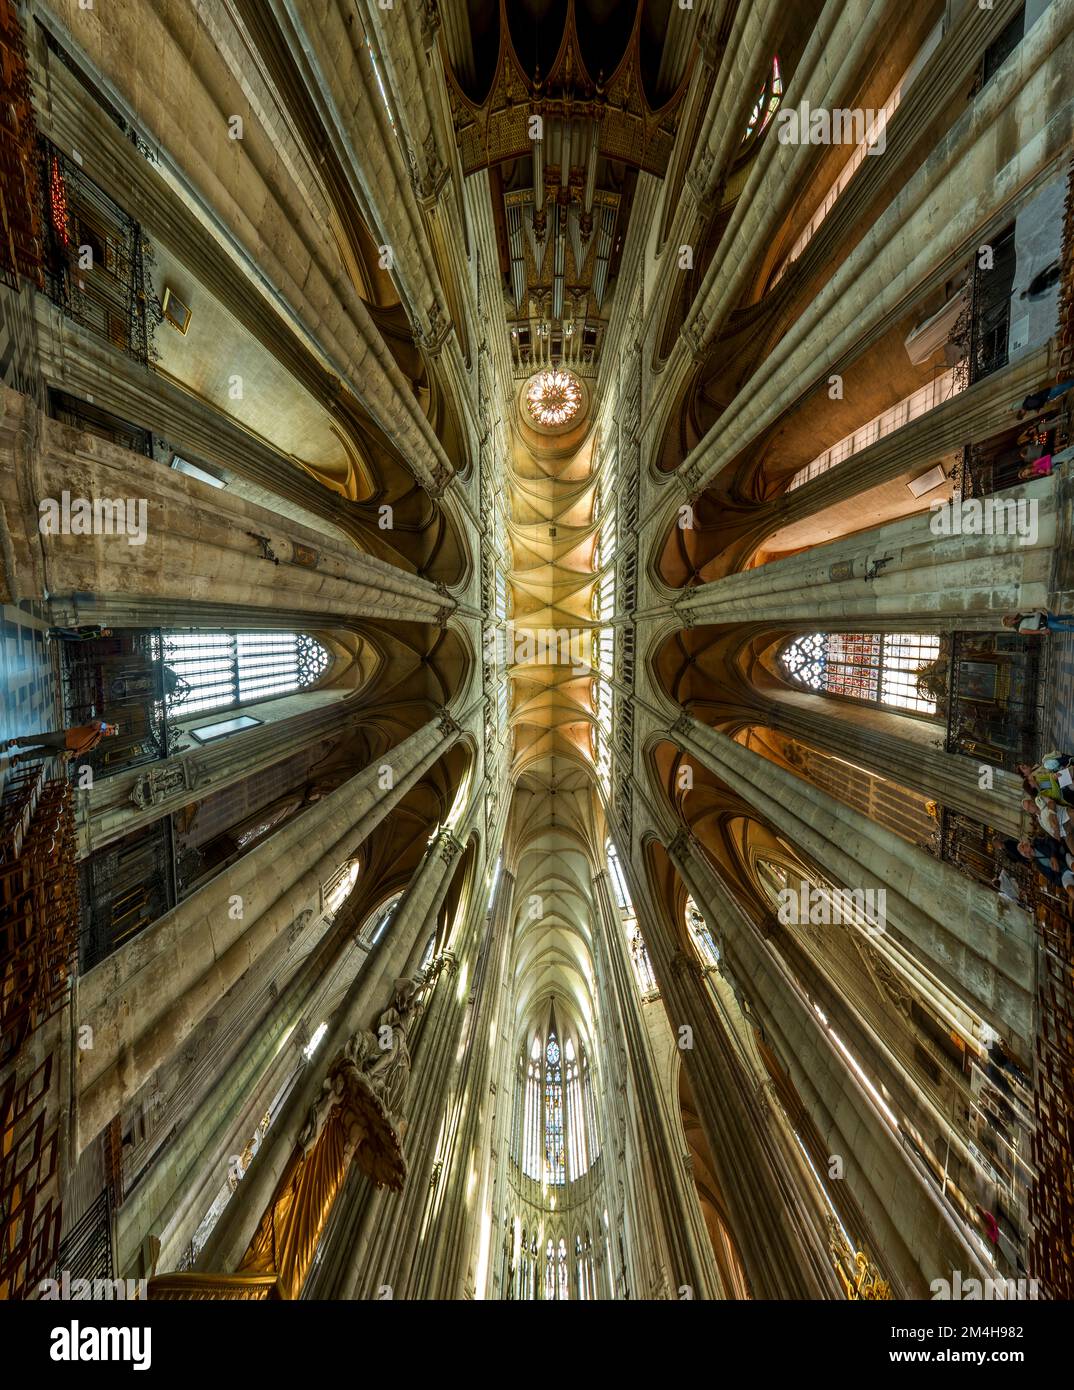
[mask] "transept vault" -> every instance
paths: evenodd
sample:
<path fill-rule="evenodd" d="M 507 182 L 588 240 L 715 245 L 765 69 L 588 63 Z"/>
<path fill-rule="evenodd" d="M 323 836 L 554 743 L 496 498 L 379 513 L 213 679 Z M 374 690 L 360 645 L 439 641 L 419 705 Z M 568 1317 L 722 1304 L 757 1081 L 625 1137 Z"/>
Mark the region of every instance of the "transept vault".
<path fill-rule="evenodd" d="M 52 1302 L 129 1297 L 150 1326 L 197 1328 L 206 1301 L 271 1302 L 390 1301 L 783 1303 L 889 1302 L 1011 1299 L 1053 1307 L 1073 1296 L 1074 775 L 1071 411 L 1074 400 L 1074 0 L 70 0 L 0 0 L 0 1297 L 14 1308 Z M 69 1318 L 51 1359 L 91 1358 Z"/>

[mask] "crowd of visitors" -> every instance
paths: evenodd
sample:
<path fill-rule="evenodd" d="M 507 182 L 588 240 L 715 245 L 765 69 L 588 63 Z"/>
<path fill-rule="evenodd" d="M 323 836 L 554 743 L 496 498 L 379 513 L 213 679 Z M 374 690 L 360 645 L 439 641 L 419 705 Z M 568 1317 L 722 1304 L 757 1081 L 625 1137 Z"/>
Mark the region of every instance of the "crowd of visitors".
<path fill-rule="evenodd" d="M 1008 859 L 1016 864 L 1029 863 L 1043 881 L 1057 892 L 1063 891 L 1074 904 L 1074 819 L 1070 808 L 1074 806 L 1074 769 L 1071 756 L 1051 750 L 1036 765 L 1020 764 L 1017 769 L 1022 778 L 1023 799 L 1021 804 L 1025 817 L 1025 828 L 1020 838 L 1006 838 L 1004 848 Z M 1017 885 L 1002 868 L 997 886 L 1003 895 L 1018 901 Z"/>

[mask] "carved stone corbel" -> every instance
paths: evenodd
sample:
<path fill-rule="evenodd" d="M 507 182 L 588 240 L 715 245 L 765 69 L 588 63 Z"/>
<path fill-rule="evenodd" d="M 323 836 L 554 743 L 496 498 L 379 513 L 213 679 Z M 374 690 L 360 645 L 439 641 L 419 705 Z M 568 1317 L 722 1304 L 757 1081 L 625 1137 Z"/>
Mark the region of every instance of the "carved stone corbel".
<path fill-rule="evenodd" d="M 462 732 L 461 726 L 446 707 L 441 707 L 437 712 L 437 726 L 440 733 L 446 737 L 452 734 L 458 734 Z"/>
<path fill-rule="evenodd" d="M 694 841 L 692 836 L 686 828 L 680 828 L 667 846 L 667 853 L 673 858 L 686 858 L 692 850 Z"/>
<path fill-rule="evenodd" d="M 685 711 L 679 715 L 671 726 L 670 731 L 672 735 L 679 737 L 690 737 L 692 730 L 692 719 Z"/>
<path fill-rule="evenodd" d="M 692 608 L 686 606 L 681 598 L 671 602 L 671 608 L 677 620 L 684 629 L 692 629 L 695 623 L 695 614 Z"/>
<path fill-rule="evenodd" d="M 675 951 L 671 959 L 671 967 L 676 976 L 681 979 L 687 979 L 691 978 L 700 983 L 704 983 L 706 972 L 696 956 L 680 949 Z"/>

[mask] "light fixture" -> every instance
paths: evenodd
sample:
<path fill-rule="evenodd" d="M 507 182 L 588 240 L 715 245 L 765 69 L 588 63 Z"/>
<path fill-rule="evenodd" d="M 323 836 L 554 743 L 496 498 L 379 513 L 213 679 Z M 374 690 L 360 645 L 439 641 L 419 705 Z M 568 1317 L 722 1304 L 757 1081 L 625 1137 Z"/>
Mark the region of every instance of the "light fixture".
<path fill-rule="evenodd" d="M 562 426 L 576 417 L 582 407 L 582 392 L 580 383 L 573 373 L 552 367 L 541 372 L 530 382 L 525 392 L 526 406 L 535 423 L 546 428 Z"/>

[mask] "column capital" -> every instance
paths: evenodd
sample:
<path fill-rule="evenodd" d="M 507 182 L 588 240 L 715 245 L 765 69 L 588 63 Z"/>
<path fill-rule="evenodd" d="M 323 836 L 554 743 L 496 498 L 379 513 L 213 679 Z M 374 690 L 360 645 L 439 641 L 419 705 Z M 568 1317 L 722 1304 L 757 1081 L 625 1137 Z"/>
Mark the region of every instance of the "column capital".
<path fill-rule="evenodd" d="M 699 983 L 703 983 L 706 975 L 706 971 L 696 956 L 681 949 L 677 949 L 671 957 L 671 967 L 677 978 L 683 980 L 692 978 Z"/>
<path fill-rule="evenodd" d="M 667 845 L 667 852 L 673 859 L 684 858 L 690 854 L 698 847 L 696 839 L 686 827 L 680 827 L 675 835 Z"/>
<path fill-rule="evenodd" d="M 446 707 L 440 707 L 437 711 L 436 719 L 439 732 L 445 737 L 455 734 L 461 734 L 462 728 L 453 715 Z"/>
<path fill-rule="evenodd" d="M 436 851 L 445 864 L 450 865 L 461 851 L 463 847 L 461 842 L 449 827 L 442 826 L 430 844 L 430 849 Z"/>
<path fill-rule="evenodd" d="M 684 629 L 690 629 L 694 626 L 696 619 L 694 609 L 685 602 L 685 594 L 671 601 L 671 607 L 676 619 Z"/>
<path fill-rule="evenodd" d="M 670 726 L 670 732 L 673 736 L 680 737 L 687 737 L 691 734 L 693 721 L 691 716 L 684 710 Z"/>
<path fill-rule="evenodd" d="M 454 953 L 449 949 L 443 949 L 430 964 L 426 972 L 426 983 L 430 983 L 436 979 L 443 973 L 452 978 L 457 975 L 459 967 Z"/>

